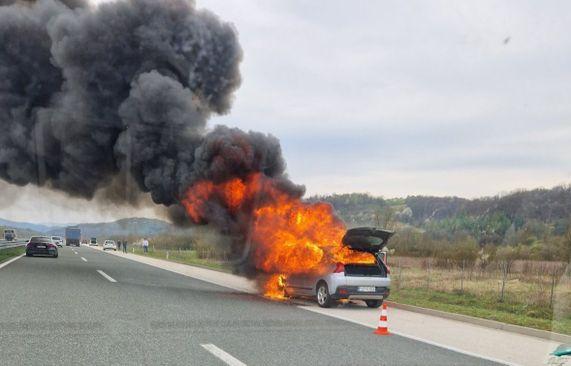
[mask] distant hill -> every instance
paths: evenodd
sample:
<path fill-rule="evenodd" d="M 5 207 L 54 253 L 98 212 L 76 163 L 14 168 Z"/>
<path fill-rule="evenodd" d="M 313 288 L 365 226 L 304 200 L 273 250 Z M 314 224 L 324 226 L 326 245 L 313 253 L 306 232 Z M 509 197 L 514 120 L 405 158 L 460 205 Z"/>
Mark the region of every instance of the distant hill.
<path fill-rule="evenodd" d="M 112 222 L 98 223 L 83 223 L 78 225 L 82 231 L 82 236 L 87 237 L 128 236 L 126 235 L 151 236 L 171 231 L 178 230 L 174 226 L 167 222 L 161 220 L 145 218 L 128 218 Z M 27 237 L 35 235 L 54 235 L 63 236 L 65 231 L 65 226 L 50 226 L 25 222 L 17 222 L 8 220 L 0 219 L 0 229 L 8 228 L 15 229 L 19 237 Z"/>
<path fill-rule="evenodd" d="M 3 239 L 4 229 L 15 229 L 17 238 L 22 239 L 26 239 L 31 237 L 32 236 L 42 235 L 41 233 L 36 231 L 25 228 L 16 228 L 12 226 L 8 226 L 0 225 L 0 239 Z"/>
<path fill-rule="evenodd" d="M 412 210 L 412 219 L 414 223 L 421 223 L 427 220 L 451 218 L 459 215 L 476 216 L 496 214 L 505 215 L 511 222 L 535 220 L 545 223 L 552 223 L 562 220 L 568 220 L 571 216 L 571 185 L 566 186 L 559 186 L 549 189 L 520 190 L 506 195 L 480 198 L 472 200 L 454 197 L 409 196 L 405 200 L 406 205 Z"/>
<path fill-rule="evenodd" d="M 569 227 L 571 216 L 571 184 L 547 189 L 521 190 L 504 195 L 471 199 L 456 197 L 412 196 L 396 199 L 387 199 L 359 193 L 310 197 L 308 201 L 312 202 L 321 200 L 328 202 L 333 206 L 340 217 L 351 227 L 363 225 L 383 225 L 388 219 L 402 226 L 414 227 L 443 235 L 459 233 L 468 233 L 477 239 L 481 244 L 488 242 L 498 244 L 503 242 L 509 232 L 528 230 L 538 238 L 547 233 L 558 236 L 563 235 Z"/>
<path fill-rule="evenodd" d="M 152 236 L 172 230 L 175 230 L 173 226 L 169 223 L 158 219 L 140 218 L 130 218 L 104 223 L 96 223 L 78 224 L 81 230 L 83 237 L 97 237 L 120 236 L 134 235 L 139 236 Z M 63 235 L 66 227 L 54 227 L 45 232 L 50 235 Z"/>
<path fill-rule="evenodd" d="M 370 225 L 375 225 L 376 217 L 389 203 L 382 197 L 375 197 L 368 194 L 354 193 L 350 194 L 337 194 L 322 196 L 312 196 L 307 199 L 308 202 L 313 202 L 324 201 L 330 203 L 335 209 L 340 218 L 349 226 Z"/>
<path fill-rule="evenodd" d="M 414 224 L 421 224 L 427 221 L 446 219 L 461 215 L 474 216 L 489 215 L 498 213 L 504 215 L 511 221 L 524 220 L 522 221 L 535 220 L 546 223 L 551 223 L 561 220 L 568 220 L 571 216 L 571 185 L 566 186 L 559 186 L 549 189 L 519 190 L 505 195 L 470 199 L 457 197 L 411 196 L 400 199 L 385 199 L 367 194 L 354 193 L 350 194 L 337 194 L 322 196 L 312 196 L 307 200 L 311 202 L 325 201 L 330 203 L 346 221 L 355 222 L 363 221 L 358 218 L 369 216 L 388 207 L 392 207 L 400 210 L 410 208 L 409 221 Z M 370 217 L 363 220 L 369 221 Z"/>
<path fill-rule="evenodd" d="M 27 222 L 19 222 L 2 219 L 0 219 L 0 226 L 9 228 L 18 229 L 24 229 L 33 231 L 37 233 L 38 232 L 44 232 L 50 229 L 50 227 L 46 225 L 29 223 Z"/>

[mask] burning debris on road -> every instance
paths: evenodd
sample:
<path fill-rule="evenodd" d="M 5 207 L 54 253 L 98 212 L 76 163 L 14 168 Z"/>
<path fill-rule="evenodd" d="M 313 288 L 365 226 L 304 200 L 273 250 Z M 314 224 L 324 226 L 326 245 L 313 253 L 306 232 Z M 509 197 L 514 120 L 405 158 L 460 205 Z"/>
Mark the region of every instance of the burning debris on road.
<path fill-rule="evenodd" d="M 239 70 L 242 54 L 235 29 L 206 10 L 198 10 L 188 0 L 118 0 L 95 7 L 79 0 L 0 1 L 0 122 L 4 133 L 0 135 L 0 177 L 7 182 L 21 186 L 33 184 L 65 192 L 72 196 L 92 199 L 98 190 L 123 190 L 132 179 L 141 193 L 150 195 L 155 203 L 168 207 L 174 223 L 207 223 L 232 237 L 232 253 L 240 260 L 237 269 L 248 276 L 270 275 L 272 285 L 265 290 L 272 293 L 283 275 L 320 272 L 329 264 L 343 261 L 374 262 L 372 255 L 351 251 L 341 243 L 346 228 L 327 204 L 302 202 L 304 187 L 293 184 L 286 176 L 286 167 L 278 139 L 268 135 L 220 126 L 208 130 L 207 122 L 210 117 L 230 111 L 233 93 L 241 83 Z M 108 196 L 131 202 L 130 194 Z"/>

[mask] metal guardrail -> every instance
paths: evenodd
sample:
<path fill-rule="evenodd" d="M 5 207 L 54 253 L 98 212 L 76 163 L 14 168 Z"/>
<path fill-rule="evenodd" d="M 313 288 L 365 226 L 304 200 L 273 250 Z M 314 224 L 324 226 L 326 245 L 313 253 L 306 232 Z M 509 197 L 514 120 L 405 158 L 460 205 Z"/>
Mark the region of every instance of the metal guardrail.
<path fill-rule="evenodd" d="M 25 240 L 18 240 L 12 241 L 0 240 L 0 250 L 4 249 L 20 247 L 26 245 L 28 241 L 27 239 Z"/>

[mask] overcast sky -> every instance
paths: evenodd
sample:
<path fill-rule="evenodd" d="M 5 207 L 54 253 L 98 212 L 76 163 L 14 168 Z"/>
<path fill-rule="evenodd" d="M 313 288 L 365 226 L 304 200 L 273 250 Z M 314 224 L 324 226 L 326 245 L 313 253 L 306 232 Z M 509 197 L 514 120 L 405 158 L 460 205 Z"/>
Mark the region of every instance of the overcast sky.
<path fill-rule="evenodd" d="M 571 2 L 503 1 L 444 2 L 434 1 L 282 1 L 204 0 L 197 3 L 236 25 L 245 53 L 243 87 L 239 90 L 231 115 L 211 121 L 273 133 L 281 139 L 292 179 L 306 185 L 309 193 L 368 192 L 389 197 L 413 194 L 456 195 L 470 197 L 495 194 L 515 189 L 554 185 L 571 181 L 571 35 Z"/>
<path fill-rule="evenodd" d="M 270 133 L 280 138 L 292 180 L 306 185 L 308 193 L 367 192 L 388 197 L 422 194 L 474 197 L 505 192 L 520 188 L 548 187 L 571 182 L 571 33 L 571 2 L 561 1 L 350 1 L 295 1 L 197 0 L 198 8 L 208 8 L 236 26 L 245 55 L 242 67 L 243 81 L 230 114 L 212 119 L 210 125 L 223 124 Z M 22 198 L 9 198 L 16 207 L 24 207 L 30 202 L 43 205 L 51 221 L 106 220 L 116 216 L 114 212 L 98 213 L 82 200 L 85 210 L 72 214 L 62 212 L 60 195 L 47 195 L 35 188 L 27 188 Z M 20 219 L 12 210 L 0 210 L 0 217 Z M 121 210 L 121 215 L 134 213 Z"/>

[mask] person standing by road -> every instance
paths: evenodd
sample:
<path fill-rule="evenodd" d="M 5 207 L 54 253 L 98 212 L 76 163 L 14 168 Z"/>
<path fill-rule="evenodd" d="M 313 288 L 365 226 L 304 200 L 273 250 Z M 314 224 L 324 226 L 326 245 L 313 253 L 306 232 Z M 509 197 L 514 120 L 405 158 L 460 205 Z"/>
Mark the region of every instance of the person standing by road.
<path fill-rule="evenodd" d="M 123 253 L 127 253 L 128 242 L 127 240 L 123 240 L 122 244 L 123 246 Z"/>
<path fill-rule="evenodd" d="M 144 250 L 144 253 L 148 253 L 148 249 L 149 243 L 146 237 L 145 239 L 144 237 L 142 245 Z"/>
<path fill-rule="evenodd" d="M 119 240 L 117 242 L 117 250 L 119 250 L 120 252 L 121 248 L 122 242 L 123 241 Z"/>

